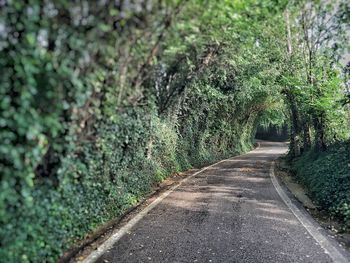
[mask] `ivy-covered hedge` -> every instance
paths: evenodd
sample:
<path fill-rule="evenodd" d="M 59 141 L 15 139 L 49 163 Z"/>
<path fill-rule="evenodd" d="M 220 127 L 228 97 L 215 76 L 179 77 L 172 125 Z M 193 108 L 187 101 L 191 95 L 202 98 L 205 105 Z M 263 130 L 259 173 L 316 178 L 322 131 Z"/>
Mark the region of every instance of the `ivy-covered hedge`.
<path fill-rule="evenodd" d="M 244 4 L 240 2 L 229 4 L 219 1 L 160 1 L 156 0 L 108 1 L 42 1 L 38 0 L 22 1 L 0 1 L 0 168 L 1 172 L 0 195 L 0 262 L 55 262 L 64 251 L 109 220 L 120 215 L 149 191 L 152 185 L 173 173 L 212 162 L 250 149 L 259 114 L 274 102 L 277 86 L 274 82 L 278 75 L 277 57 L 284 53 L 274 39 L 266 36 L 264 30 L 272 27 L 282 18 L 274 1 L 268 1 L 257 10 L 254 1 Z M 282 27 L 268 32 L 280 36 Z M 231 17 L 234 12 L 241 12 L 239 16 Z M 256 46 L 256 38 L 261 40 Z"/>
<path fill-rule="evenodd" d="M 178 127 L 166 119 L 160 119 L 155 112 L 150 115 L 149 109 L 133 108 L 114 121 L 100 121 L 96 135 L 96 142 L 79 145 L 79 149 L 69 153 L 65 156 L 59 156 L 60 160 L 55 178 L 42 178 L 37 175 L 31 184 L 22 188 L 27 194 L 3 192 L 3 222 L 6 226 L 1 229 L 1 258 L 8 262 L 27 261 L 55 261 L 58 255 L 105 222 L 121 214 L 128 208 L 133 205 L 146 193 L 150 190 L 153 184 L 160 181 L 172 173 L 182 171 L 194 165 L 198 166 L 251 149 L 252 122 L 241 124 L 232 122 L 232 114 L 228 114 L 227 118 L 221 118 L 214 112 L 210 118 L 203 112 L 206 108 L 213 109 L 219 104 L 223 105 L 222 98 L 206 105 L 199 101 L 209 99 L 209 97 L 197 94 L 193 97 L 191 110 L 197 112 L 187 117 L 185 123 Z M 16 198 L 16 206 L 11 206 L 9 198 Z M 3 182 L 2 188 L 8 191 L 8 182 Z M 226 101 L 227 109 L 232 108 Z M 151 120 L 144 117 L 151 116 Z M 181 134 L 177 129 L 182 129 Z M 221 133 L 216 129 L 222 129 Z"/>
<path fill-rule="evenodd" d="M 330 212 L 338 218 L 344 220 L 345 224 L 346 230 L 350 230 L 350 141 L 343 143 L 338 143 L 330 146 L 328 150 L 324 152 L 320 152 L 310 151 L 306 153 L 292 162 L 292 166 L 298 179 L 306 186 L 310 195 L 322 209 Z"/>

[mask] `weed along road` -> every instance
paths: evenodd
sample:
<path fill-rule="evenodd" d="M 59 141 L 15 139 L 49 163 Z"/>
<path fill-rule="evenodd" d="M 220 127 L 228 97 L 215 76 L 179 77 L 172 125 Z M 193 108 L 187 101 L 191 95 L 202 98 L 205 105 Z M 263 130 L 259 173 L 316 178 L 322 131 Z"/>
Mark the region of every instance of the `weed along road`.
<path fill-rule="evenodd" d="M 295 201 L 290 199 L 288 194 L 280 185 L 274 176 L 272 167 L 274 159 L 287 152 L 287 147 L 284 143 L 261 142 L 260 147 L 244 155 L 225 160 L 208 167 L 200 172 L 193 175 L 180 185 L 159 197 L 151 207 L 138 214 L 101 246 L 86 258 L 84 262 L 271 262 L 348 262 L 348 256 L 335 241 L 328 237 L 325 233 Z"/>

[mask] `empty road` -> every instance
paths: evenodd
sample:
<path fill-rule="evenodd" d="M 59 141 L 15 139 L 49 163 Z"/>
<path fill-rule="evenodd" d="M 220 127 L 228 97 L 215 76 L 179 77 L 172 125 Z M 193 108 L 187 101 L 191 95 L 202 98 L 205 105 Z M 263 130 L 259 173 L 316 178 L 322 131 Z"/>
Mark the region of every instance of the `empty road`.
<path fill-rule="evenodd" d="M 272 161 L 286 152 L 287 148 L 285 144 L 281 143 L 261 142 L 261 147 L 245 155 L 235 157 L 219 163 L 190 178 L 172 192 L 151 210 L 111 247 L 94 255 L 98 262 L 240 262 L 281 262 L 285 263 L 308 262 L 333 262 L 334 260 L 307 230 L 282 199 L 272 182 L 270 172 Z M 89 260 L 95 257 L 91 256 Z"/>

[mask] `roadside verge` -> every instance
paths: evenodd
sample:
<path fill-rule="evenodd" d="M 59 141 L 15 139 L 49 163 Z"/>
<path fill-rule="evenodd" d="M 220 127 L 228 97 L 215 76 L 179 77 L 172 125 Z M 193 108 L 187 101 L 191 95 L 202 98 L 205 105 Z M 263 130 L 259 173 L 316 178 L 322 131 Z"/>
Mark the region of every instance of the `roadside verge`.
<path fill-rule="evenodd" d="M 297 200 L 292 197 L 302 196 L 303 202 L 308 203 L 312 201 L 303 198 L 303 193 L 299 193 L 295 195 L 291 192 L 285 191 L 277 178 L 275 174 L 275 162 L 272 162 L 270 170 L 270 176 L 273 184 L 276 190 L 283 201 L 292 212 L 295 216 L 309 233 L 331 258 L 334 262 L 341 263 L 346 263 L 350 262 L 350 254 L 335 240 L 323 229 L 319 223 L 315 221 L 307 211 L 299 204 L 295 201 Z M 292 186 L 291 190 L 296 190 Z"/>

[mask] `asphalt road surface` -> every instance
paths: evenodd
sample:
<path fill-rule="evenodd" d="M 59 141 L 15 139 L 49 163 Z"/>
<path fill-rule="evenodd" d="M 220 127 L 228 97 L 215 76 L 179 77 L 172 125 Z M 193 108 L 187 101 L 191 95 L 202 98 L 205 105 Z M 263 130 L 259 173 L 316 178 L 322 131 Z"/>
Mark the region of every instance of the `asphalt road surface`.
<path fill-rule="evenodd" d="M 283 201 L 273 185 L 269 173 L 272 161 L 288 150 L 284 143 L 261 142 L 261 147 L 245 155 L 236 157 L 219 163 L 192 177 L 172 192 L 134 226 L 128 233 L 123 236 L 96 261 L 99 262 L 241 262 L 294 262 L 333 262 L 331 258 L 320 245 L 308 232 L 303 225 Z"/>

